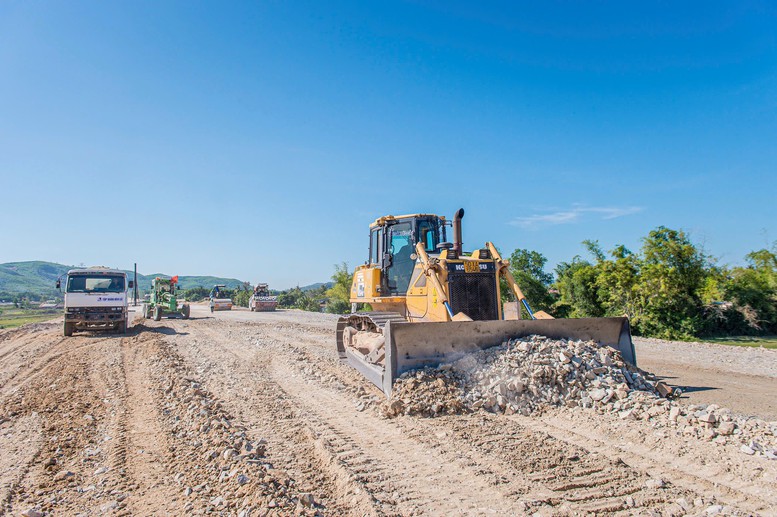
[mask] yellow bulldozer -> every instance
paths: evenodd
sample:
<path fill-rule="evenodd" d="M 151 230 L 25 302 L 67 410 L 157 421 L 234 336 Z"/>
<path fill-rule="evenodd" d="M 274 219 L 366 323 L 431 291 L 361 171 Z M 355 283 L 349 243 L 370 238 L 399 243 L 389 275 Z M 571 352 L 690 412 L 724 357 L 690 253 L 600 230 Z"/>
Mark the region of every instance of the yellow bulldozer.
<path fill-rule="evenodd" d="M 459 208 L 452 221 L 433 214 L 418 214 L 380 217 L 370 225 L 369 261 L 355 269 L 350 294 L 352 314 L 342 316 L 337 323 L 336 336 L 338 353 L 389 397 L 396 377 L 407 371 L 454 361 L 469 353 L 501 344 L 506 340 L 535 334 L 553 338 L 592 340 L 619 350 L 626 361 L 637 365 L 627 318 L 554 319 L 543 311 L 533 312 L 526 298 L 494 245 L 489 241 L 481 248 L 465 252 L 462 243 L 462 219 L 465 211 Z M 504 278 L 516 301 L 505 307 L 501 304 L 500 278 Z M 372 312 L 355 312 L 359 303 L 371 304 Z M 447 241 L 447 228 L 452 230 L 453 243 Z M 522 305 L 530 319 L 520 319 Z"/>

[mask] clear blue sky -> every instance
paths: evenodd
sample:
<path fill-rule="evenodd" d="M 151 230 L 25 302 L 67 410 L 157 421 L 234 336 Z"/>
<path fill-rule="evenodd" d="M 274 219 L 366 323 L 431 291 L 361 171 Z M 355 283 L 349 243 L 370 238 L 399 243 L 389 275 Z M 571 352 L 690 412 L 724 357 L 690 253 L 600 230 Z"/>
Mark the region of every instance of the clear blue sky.
<path fill-rule="evenodd" d="M 366 260 L 367 226 L 377 216 L 421 211 L 448 215 L 463 206 L 465 248 L 492 240 L 505 252 L 520 247 L 541 251 L 552 265 L 582 253 L 581 240 L 597 238 L 606 250 L 619 243 L 638 250 L 641 238 L 658 225 L 686 230 L 709 253 L 731 265 L 777 238 L 777 8 L 771 2 L 559 2 L 250 2 L 35 2 L 7 0 L 0 3 L 0 261 L 35 260 L 131 267 L 135 261 L 143 273 L 210 274 L 271 283 L 276 289 L 328 280 L 335 264 L 346 260 L 351 267 Z"/>

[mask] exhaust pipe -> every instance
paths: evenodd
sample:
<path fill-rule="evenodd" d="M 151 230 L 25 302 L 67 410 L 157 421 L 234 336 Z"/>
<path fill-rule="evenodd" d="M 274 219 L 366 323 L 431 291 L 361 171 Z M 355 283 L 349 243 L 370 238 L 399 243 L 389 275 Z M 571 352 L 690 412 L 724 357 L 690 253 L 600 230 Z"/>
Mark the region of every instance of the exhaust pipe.
<path fill-rule="evenodd" d="M 454 241 L 453 250 L 455 251 L 457 256 L 461 255 L 463 253 L 462 232 L 461 220 L 464 215 L 464 209 L 460 208 L 454 215 L 453 224 L 452 229 L 453 227 Z"/>

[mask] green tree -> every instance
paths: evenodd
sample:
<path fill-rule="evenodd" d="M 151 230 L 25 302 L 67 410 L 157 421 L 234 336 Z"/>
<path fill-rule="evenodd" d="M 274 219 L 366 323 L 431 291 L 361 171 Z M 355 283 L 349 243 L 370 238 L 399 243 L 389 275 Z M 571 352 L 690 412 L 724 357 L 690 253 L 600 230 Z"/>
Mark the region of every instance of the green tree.
<path fill-rule="evenodd" d="M 331 278 L 334 283 L 326 292 L 327 304 L 327 312 L 338 314 L 344 314 L 350 312 L 351 307 L 350 300 L 350 291 L 352 283 L 352 275 L 349 271 L 347 263 L 343 262 L 334 266 L 335 270 Z"/>
<path fill-rule="evenodd" d="M 733 302 L 733 307 L 741 316 L 743 333 L 752 333 L 777 332 L 777 253 L 777 243 L 772 250 L 763 249 L 752 252 L 746 256 L 747 266 L 732 269 L 726 291 L 727 299 Z"/>
<path fill-rule="evenodd" d="M 556 281 L 555 286 L 559 293 L 559 299 L 556 303 L 554 314 L 560 317 L 573 317 L 577 318 L 588 317 L 601 317 L 605 315 L 605 309 L 600 301 L 596 283 L 599 272 L 598 267 L 576 256 L 570 263 L 562 262 L 556 268 Z"/>
<path fill-rule="evenodd" d="M 555 301 L 554 297 L 548 292 L 554 277 L 543 269 L 548 259 L 538 252 L 525 249 L 515 249 L 509 258 L 510 270 L 517 283 L 534 311 L 541 310 L 550 311 Z M 529 315 L 524 313 L 525 318 Z"/>
<path fill-rule="evenodd" d="M 598 265 L 598 273 L 596 278 L 597 296 L 606 316 L 626 316 L 630 318 L 635 326 L 638 326 L 644 312 L 644 305 L 639 288 L 641 264 L 639 258 L 624 246 L 620 244 L 610 252 L 613 260 L 603 260 Z"/>
<path fill-rule="evenodd" d="M 237 306 L 248 307 L 250 298 L 251 296 L 251 292 L 241 289 L 236 292 L 233 298 L 233 304 Z"/>
<path fill-rule="evenodd" d="M 670 229 L 662 226 L 650 232 L 643 242 L 642 253 L 644 262 L 642 268 L 639 289 L 642 300 L 643 310 L 638 323 L 639 330 L 646 335 L 668 338 L 690 338 L 697 335 L 702 329 L 703 305 L 700 294 L 705 284 L 709 269 L 709 261 L 705 254 L 695 246 L 684 232 Z"/>
<path fill-rule="evenodd" d="M 282 308 L 294 308 L 314 312 L 318 312 L 320 309 L 319 302 L 315 299 L 309 296 L 298 287 L 296 287 L 285 291 L 278 295 L 278 306 Z"/>
<path fill-rule="evenodd" d="M 207 299 L 210 291 L 204 287 L 194 287 L 183 292 L 184 298 L 188 301 L 199 301 Z"/>

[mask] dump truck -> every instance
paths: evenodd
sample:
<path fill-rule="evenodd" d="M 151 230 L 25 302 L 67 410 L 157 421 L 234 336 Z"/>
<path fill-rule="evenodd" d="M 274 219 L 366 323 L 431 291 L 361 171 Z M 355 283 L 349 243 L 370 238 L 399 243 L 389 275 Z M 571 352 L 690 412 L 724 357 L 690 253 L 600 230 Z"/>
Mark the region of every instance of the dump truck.
<path fill-rule="evenodd" d="M 218 284 L 211 290 L 209 298 L 210 298 L 209 305 L 211 312 L 218 311 L 231 310 L 233 305 L 232 298 L 224 297 L 222 292 L 227 286 L 223 284 Z"/>
<path fill-rule="evenodd" d="M 152 281 L 151 292 L 148 301 L 144 301 L 142 308 L 142 312 L 143 318 L 147 319 L 152 318 L 156 321 L 160 321 L 162 317 L 179 317 L 184 319 L 188 319 L 190 315 L 190 306 L 185 300 L 177 287 L 178 281 L 178 275 L 169 279 L 157 277 Z"/>
<path fill-rule="evenodd" d="M 509 269 L 509 265 L 491 242 L 471 251 L 464 251 L 462 240 L 462 221 L 465 210 L 459 209 L 451 222 L 435 214 L 417 214 L 379 217 L 370 226 L 369 259 L 355 270 L 350 291 L 351 313 L 339 318 L 336 328 L 336 344 L 339 355 L 390 397 L 394 382 L 403 372 L 455 361 L 468 353 L 498 345 L 511 338 L 519 338 L 535 334 L 553 338 L 590 340 L 619 350 L 625 360 L 637 365 L 628 318 L 554 319 L 543 311 L 533 311 Z M 515 300 L 511 303 L 525 309 L 528 319 L 506 319 L 501 301 L 500 278 L 505 280 Z M 372 312 L 356 312 L 358 304 L 370 304 Z M 522 313 L 513 306 L 512 318 L 520 318 Z M 447 241 L 447 228 L 452 230 L 453 243 Z"/>
<path fill-rule="evenodd" d="M 264 283 L 259 283 L 254 288 L 253 294 L 249 300 L 249 308 L 252 312 L 254 311 L 258 312 L 273 311 L 276 309 L 278 303 L 277 296 L 271 296 L 269 289 L 268 284 Z"/>
<path fill-rule="evenodd" d="M 127 289 L 133 287 L 133 281 L 128 282 L 126 272 L 101 266 L 94 266 L 89 268 L 73 269 L 67 272 L 65 282 L 64 307 L 64 336 L 72 336 L 76 330 L 108 330 L 125 334 L 129 323 Z M 56 287 L 61 290 L 62 286 L 61 277 L 56 280 Z"/>

